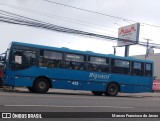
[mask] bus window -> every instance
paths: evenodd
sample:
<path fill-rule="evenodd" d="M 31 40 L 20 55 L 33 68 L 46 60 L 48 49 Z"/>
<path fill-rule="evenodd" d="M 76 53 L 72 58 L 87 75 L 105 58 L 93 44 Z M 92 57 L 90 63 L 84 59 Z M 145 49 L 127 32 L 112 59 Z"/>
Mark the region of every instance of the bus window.
<path fill-rule="evenodd" d="M 81 70 L 85 70 L 85 56 L 81 55 L 75 54 L 66 53 L 65 56 L 65 67 L 69 69 Z"/>
<path fill-rule="evenodd" d="M 36 52 L 30 51 L 21 50 L 17 50 L 13 52 L 13 56 L 12 60 L 11 64 L 12 62 L 12 69 L 15 70 L 24 69 L 34 65 L 36 62 Z"/>
<path fill-rule="evenodd" d="M 105 72 L 109 72 L 109 59 L 108 58 L 94 57 L 89 57 L 88 68 L 89 71 L 94 71 Z"/>
<path fill-rule="evenodd" d="M 36 64 L 36 52 L 32 51 L 24 51 L 24 55 L 26 58 L 30 66 L 32 66 Z"/>
<path fill-rule="evenodd" d="M 44 58 L 52 59 L 57 60 L 62 60 L 62 53 L 58 52 L 48 51 L 44 51 Z"/>
<path fill-rule="evenodd" d="M 130 62 L 125 60 L 112 59 L 111 63 L 112 69 L 111 67 L 111 72 L 116 73 L 126 74 L 130 74 L 130 68 L 129 70 Z"/>
<path fill-rule="evenodd" d="M 14 62 L 18 64 L 22 64 L 22 56 L 17 54 L 16 53 Z"/>
<path fill-rule="evenodd" d="M 152 65 L 148 63 L 146 64 L 145 65 L 145 76 L 152 76 Z"/>
<path fill-rule="evenodd" d="M 144 72 L 144 64 L 140 62 L 132 62 L 131 70 L 131 74 L 134 75 L 136 75 L 143 76 Z"/>
<path fill-rule="evenodd" d="M 12 63 L 22 64 L 22 58 L 23 54 L 22 50 L 16 50 L 18 51 L 14 51 L 13 54 Z"/>
<path fill-rule="evenodd" d="M 60 66 L 62 63 L 62 53 L 58 52 L 48 51 L 44 50 L 46 51 L 41 50 L 40 52 L 39 65 L 41 66 L 48 67 L 52 67 L 52 68 L 56 67 L 60 67 Z"/>

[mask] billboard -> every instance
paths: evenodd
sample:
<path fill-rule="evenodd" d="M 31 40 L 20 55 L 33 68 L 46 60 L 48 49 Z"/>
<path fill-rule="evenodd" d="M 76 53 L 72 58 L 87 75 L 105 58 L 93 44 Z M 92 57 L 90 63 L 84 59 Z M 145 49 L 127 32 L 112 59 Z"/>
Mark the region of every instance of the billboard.
<path fill-rule="evenodd" d="M 119 46 L 132 45 L 138 43 L 139 39 L 140 24 L 141 23 L 136 23 L 134 24 L 122 27 L 121 26 L 118 30 L 118 38 L 125 39 L 124 41 L 118 41 L 117 46 Z"/>
<path fill-rule="evenodd" d="M 155 80 L 154 79 L 153 84 L 152 90 L 156 90 L 154 91 L 158 90 L 156 91 L 160 90 L 160 80 Z"/>

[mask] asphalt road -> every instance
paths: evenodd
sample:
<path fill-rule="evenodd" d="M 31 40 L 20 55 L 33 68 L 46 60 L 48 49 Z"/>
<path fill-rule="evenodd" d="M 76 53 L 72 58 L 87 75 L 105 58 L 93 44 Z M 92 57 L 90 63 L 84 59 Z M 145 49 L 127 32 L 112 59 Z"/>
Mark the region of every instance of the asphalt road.
<path fill-rule="evenodd" d="M 47 120 L 68 121 L 76 120 L 81 121 L 91 121 L 104 120 L 104 121 L 108 120 L 115 121 L 117 120 L 122 121 L 120 120 L 127 121 L 138 121 L 136 120 L 143 121 L 152 121 L 150 120 L 158 121 L 160 120 L 160 116 L 159 118 L 99 118 L 97 112 L 110 112 L 117 115 L 122 113 L 122 114 L 126 115 L 126 113 L 133 112 L 138 115 L 139 113 L 136 112 L 140 112 L 153 112 L 159 112 L 160 115 L 160 93 L 153 93 L 131 94 L 120 94 L 116 97 L 99 96 L 95 96 L 90 93 L 91 92 L 75 91 L 54 90 L 50 90 L 47 94 L 39 94 L 29 93 L 26 89 L 22 88 L 18 88 L 14 91 L 5 91 L 1 89 L 0 92 L 0 112 L 17 112 L 21 113 L 28 112 L 61 112 L 94 112 L 93 114 L 88 113 L 88 115 L 92 115 L 95 117 L 93 118 L 63 118 L 41 119 L 43 120 Z M 61 116 L 65 115 L 66 114 L 62 113 Z M 40 119 L 33 119 L 38 121 Z M 20 119 L 23 120 L 23 121 L 28 119 Z M 96 119 L 96 114 L 97 114 L 97 118 Z M 50 114 L 53 115 L 55 114 Z"/>

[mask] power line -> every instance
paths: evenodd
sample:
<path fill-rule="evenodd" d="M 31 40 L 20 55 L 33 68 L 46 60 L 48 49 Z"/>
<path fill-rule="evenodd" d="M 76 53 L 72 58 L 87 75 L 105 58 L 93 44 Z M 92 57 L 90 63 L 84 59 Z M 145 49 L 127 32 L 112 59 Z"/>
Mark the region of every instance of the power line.
<path fill-rule="evenodd" d="M 110 41 L 127 41 L 124 39 L 118 38 L 110 36 L 103 35 L 89 32 L 82 31 L 68 28 L 55 25 L 41 21 L 27 17 L 26 17 L 19 15 L 8 12 L 1 10 L 0 11 L 0 21 L 3 22 L 14 24 L 21 25 L 31 26 L 37 28 L 41 28 L 49 30 L 61 32 L 66 33 L 79 35 L 86 36 L 104 39 Z M 143 46 L 147 46 L 147 43 L 145 42 L 141 42 L 137 43 L 137 42 L 131 40 L 130 42 L 134 44 L 138 44 Z M 152 43 L 148 46 L 151 47 L 155 48 L 160 49 L 160 45 L 157 45 L 156 43 Z"/>
<path fill-rule="evenodd" d="M 97 24 L 89 22 L 78 20 L 64 17 L 55 15 L 50 15 L 52 14 L 45 13 L 38 11 L 33 10 L 24 8 L 9 4 L 7 4 L 0 2 L 0 4 L 5 6 L 20 10 L 24 10 L 23 11 L 32 13 L 40 15 L 45 16 L 56 19 L 62 20 L 67 22 L 71 22 L 76 24 L 83 25 L 90 27 L 99 29 L 112 32 L 117 33 L 116 31 L 111 31 L 113 30 L 105 29 L 107 28 L 102 25 Z M 87 25 L 87 24 L 91 24 L 92 25 Z"/>
<path fill-rule="evenodd" d="M 126 20 L 124 21 L 129 21 L 137 23 L 142 23 L 140 24 L 151 26 L 160 28 L 160 26 L 159 25 L 155 25 L 142 22 L 140 22 L 133 20 L 124 18 L 111 15 L 103 13 L 101 13 L 99 12 L 86 9 L 80 8 L 73 6 L 68 5 L 56 2 L 48 0 L 42 0 L 48 2 L 49 2 L 53 4 L 56 4 L 62 6 L 71 8 L 83 11 L 91 13 L 100 15 L 109 17 L 117 19 Z"/>
<path fill-rule="evenodd" d="M 13 5 L 0 2 L 0 5 L 2 5 L 16 9 L 31 13 L 39 15 L 46 16 L 51 18 L 58 19 L 64 21 L 73 23 L 81 25 L 84 25 L 90 27 L 99 29 L 112 32 L 113 33 L 117 33 L 117 31 L 113 31 L 108 29 L 105 29 L 107 28 L 101 25 L 89 22 L 79 20 L 75 19 L 68 18 L 60 16 L 50 14 L 34 10 L 21 7 Z M 104 34 L 106 33 L 98 32 L 100 34 Z M 96 32 L 97 34 L 97 31 L 93 31 L 91 32 Z M 113 35 L 109 34 L 112 36 L 116 36 L 112 34 Z M 129 22 L 126 20 L 125 20 L 125 21 Z M 87 25 L 90 24 L 92 25 Z M 110 26 L 109 28 L 111 28 Z M 142 32 L 141 34 L 143 34 Z"/>
<path fill-rule="evenodd" d="M 117 38 L 103 35 L 93 33 L 87 32 L 82 31 L 68 28 L 59 26 L 44 22 L 37 20 L 22 16 L 15 14 L 10 13 L 5 11 L 0 10 L 3 14 L 5 13 L 8 15 L 6 16 L 11 16 L 10 18 L 8 17 L 1 16 L 0 19 L 1 17 L 1 21 L 3 21 L 7 22 L 7 21 L 11 23 L 11 22 L 14 23 L 18 23 L 18 21 L 21 25 L 23 22 L 23 24 L 36 27 L 39 27 L 52 30 L 64 32 L 69 33 L 83 35 L 88 36 L 92 36 L 94 37 L 106 39 L 117 40 Z M 14 18 L 13 17 L 13 16 L 17 17 L 21 17 L 23 19 L 18 18 L 18 20 Z M 124 39 L 119 39 L 119 41 L 123 40 Z"/>

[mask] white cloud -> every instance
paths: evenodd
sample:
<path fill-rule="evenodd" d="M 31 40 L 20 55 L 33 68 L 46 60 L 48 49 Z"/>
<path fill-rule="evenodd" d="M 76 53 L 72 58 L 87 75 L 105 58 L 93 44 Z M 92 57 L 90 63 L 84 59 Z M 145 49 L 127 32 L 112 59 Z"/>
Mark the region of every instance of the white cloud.
<path fill-rule="evenodd" d="M 66 7 L 57 5 L 42 1 L 38 0 L 6 0 L 2 3 L 18 6 L 22 8 L 30 9 L 32 11 L 28 12 L 23 10 L 17 9 L 0 4 L 0 9 L 11 12 L 43 21 L 49 22 L 53 24 L 71 28 L 75 29 L 79 29 L 84 31 L 104 33 L 107 35 L 117 36 L 119 27 L 128 25 L 134 22 L 127 22 L 123 20 L 113 18 L 95 14 L 90 13 Z M 0 29 L 1 37 L 0 35 L 1 42 L 1 46 L 0 53 L 4 52 L 10 42 L 14 40 L 15 41 L 27 42 L 32 43 L 48 45 L 60 47 L 65 46 L 73 49 L 84 50 L 90 50 L 95 52 L 106 53 L 113 53 L 113 48 L 111 47 L 117 44 L 113 43 L 99 39 L 91 38 L 65 34 L 46 30 L 31 28 L 33 27 L 27 27 L 0 23 Z M 57 2 L 86 9 L 100 12 L 106 14 L 134 20 L 152 24 L 158 25 L 160 20 L 159 14 L 160 10 L 159 4 L 160 2 L 157 0 L 154 1 L 150 0 L 145 1 L 143 0 L 139 1 L 139 0 L 88 0 L 52 0 Z M 150 27 L 152 26 L 143 25 L 145 26 L 141 26 L 140 33 L 140 41 L 144 41 L 143 38 L 148 38 L 154 40 L 151 42 L 159 43 L 160 34 L 160 28 Z M 130 49 L 130 55 L 137 54 L 141 54 L 146 52 L 144 47 L 131 46 Z M 124 48 L 117 48 L 117 55 L 124 55 Z M 32 10 L 40 12 L 35 14 Z M 139 51 L 135 51 L 135 48 L 138 48 Z M 57 20 L 56 16 L 60 16 Z M 159 53 L 159 50 L 155 51 Z"/>

